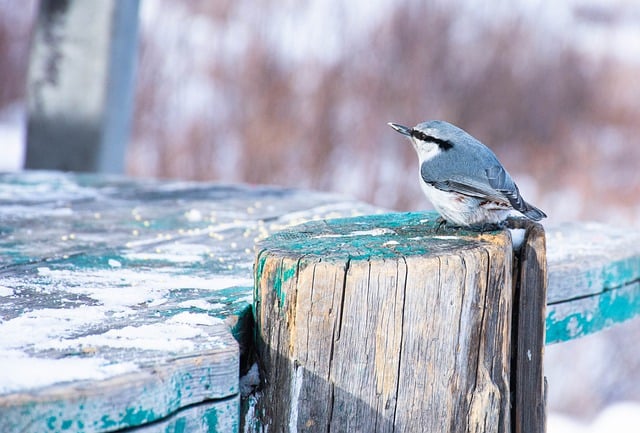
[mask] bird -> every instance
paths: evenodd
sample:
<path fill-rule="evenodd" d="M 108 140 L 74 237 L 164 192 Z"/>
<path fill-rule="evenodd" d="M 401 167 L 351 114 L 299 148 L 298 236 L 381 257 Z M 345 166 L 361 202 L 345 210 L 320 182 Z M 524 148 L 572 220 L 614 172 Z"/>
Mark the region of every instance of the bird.
<path fill-rule="evenodd" d="M 442 217 L 442 223 L 460 227 L 484 227 L 502 224 L 515 210 L 530 220 L 539 221 L 547 216 L 543 211 L 525 201 L 521 195 L 516 184 L 493 152 L 481 142 L 459 127 L 442 120 L 429 120 L 412 127 L 390 122 L 388 125 L 411 141 L 419 159 L 420 185 L 425 195 Z"/>

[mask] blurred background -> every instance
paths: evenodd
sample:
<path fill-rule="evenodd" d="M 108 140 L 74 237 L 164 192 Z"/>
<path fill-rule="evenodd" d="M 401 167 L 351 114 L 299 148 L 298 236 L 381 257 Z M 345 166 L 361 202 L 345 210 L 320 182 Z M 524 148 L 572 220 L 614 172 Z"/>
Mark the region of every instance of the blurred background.
<path fill-rule="evenodd" d="M 283 185 L 338 192 L 393 210 L 417 210 L 430 208 L 417 183 L 417 160 L 410 144 L 385 124 L 389 121 L 412 125 L 427 119 L 445 119 L 465 129 L 492 148 L 516 180 L 525 198 L 549 214 L 548 224 L 571 220 L 591 220 L 640 228 L 640 0 L 496 1 L 492 2 L 396 0 L 357 1 L 323 0 L 298 1 L 288 0 L 142 0 L 141 5 L 133 125 L 126 160 L 126 174 L 136 176 Z M 619 401 L 640 401 L 640 325 L 633 321 L 593 336 L 548 348 L 546 366 L 550 384 L 549 404 L 551 411 L 579 417 L 583 425 L 555 416 L 548 431 L 595 432 L 599 413 Z M 0 170 L 20 170 L 24 159 L 26 75 L 31 35 L 38 4 L 36 0 L 0 0 Z M 640 426 L 640 405 L 616 406 L 615 419 L 628 421 L 631 412 Z M 606 431 L 615 431 L 609 420 Z"/>

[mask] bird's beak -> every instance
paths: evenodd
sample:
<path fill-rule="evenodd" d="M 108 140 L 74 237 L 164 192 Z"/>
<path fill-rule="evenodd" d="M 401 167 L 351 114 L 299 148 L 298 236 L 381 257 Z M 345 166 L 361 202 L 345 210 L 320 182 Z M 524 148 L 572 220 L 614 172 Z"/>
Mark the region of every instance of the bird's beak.
<path fill-rule="evenodd" d="M 398 132 L 406 136 L 411 137 L 411 128 L 398 124 L 390 122 L 389 121 L 388 125 Z"/>

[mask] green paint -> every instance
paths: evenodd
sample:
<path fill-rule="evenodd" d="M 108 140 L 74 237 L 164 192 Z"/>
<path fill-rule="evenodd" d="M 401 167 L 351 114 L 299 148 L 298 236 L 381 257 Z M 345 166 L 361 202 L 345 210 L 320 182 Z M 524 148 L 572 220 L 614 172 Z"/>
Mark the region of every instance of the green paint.
<path fill-rule="evenodd" d="M 237 321 L 231 329 L 231 333 L 236 340 L 241 343 L 241 345 L 248 343 L 250 338 L 252 334 L 252 329 L 254 322 L 252 311 L 252 306 L 246 303 L 243 308 L 238 310 L 235 314 L 237 317 Z"/>
<path fill-rule="evenodd" d="M 415 256 L 457 250 L 461 248 L 477 246 L 481 234 L 475 231 L 460 229 L 438 228 L 438 214 L 434 212 L 414 212 L 410 213 L 392 213 L 309 222 L 277 233 L 268 238 L 262 243 L 262 247 L 276 254 L 281 252 L 314 257 L 320 257 L 324 260 L 360 260 L 394 258 L 401 256 Z M 488 232 L 494 234 L 499 232 Z"/>
<path fill-rule="evenodd" d="M 622 286 L 630 282 L 640 279 L 640 257 L 635 256 L 607 264 L 601 271 L 601 276 L 603 287 L 606 289 L 610 289 Z"/>
<path fill-rule="evenodd" d="M 47 419 L 46 424 L 47 422 L 47 428 L 50 430 L 55 430 L 56 428 L 56 423 L 57 417 L 53 416 L 51 416 Z"/>
<path fill-rule="evenodd" d="M 257 260 L 255 265 L 254 276 L 253 298 L 252 307 L 252 312 L 254 320 L 257 320 L 258 303 L 260 298 L 259 293 L 259 282 L 262 276 L 265 264 L 268 256 L 266 252 L 263 250 L 259 252 Z"/>
<path fill-rule="evenodd" d="M 144 423 L 153 421 L 159 419 L 152 410 L 145 410 L 140 408 L 136 408 L 128 407 L 124 416 L 121 420 L 120 424 L 126 426 L 138 426 Z"/>
<path fill-rule="evenodd" d="M 295 276 L 297 268 L 295 267 L 294 267 L 287 269 L 283 270 L 282 277 L 283 283 L 286 282 Z"/>
<path fill-rule="evenodd" d="M 324 262 L 346 262 L 350 260 L 395 259 L 399 257 L 422 256 L 431 254 L 456 253 L 466 248 L 477 248 L 487 234 L 469 230 L 440 227 L 437 220 L 439 216 L 436 212 L 414 212 L 410 213 L 392 213 L 314 221 L 296 226 L 273 234 L 261 243 L 261 250 L 256 263 L 253 312 L 255 318 L 260 298 L 258 282 L 265 278 L 264 269 L 267 259 L 275 260 L 287 258 L 274 271 L 269 273 L 265 286 L 272 288 L 282 312 L 286 301 L 285 283 L 295 277 L 301 262 L 291 265 L 292 261 L 300 257 L 308 257 L 312 261 L 320 259 Z M 495 230 L 489 234 L 499 234 Z"/>
<path fill-rule="evenodd" d="M 128 260 L 124 257 L 112 251 L 101 251 L 97 254 L 85 253 L 72 255 L 67 258 L 62 258 L 52 259 L 47 261 L 47 267 L 53 270 L 76 269 L 108 269 L 117 272 L 119 268 L 115 268 L 108 262 L 111 260 L 116 260 L 125 268 Z"/>
<path fill-rule="evenodd" d="M 71 428 L 73 424 L 73 421 L 71 420 L 64 420 L 61 425 L 61 429 L 63 430 L 67 430 Z"/>
<path fill-rule="evenodd" d="M 138 426 L 144 423 L 157 420 L 158 418 L 152 410 L 146 410 L 139 408 L 128 407 L 124 414 L 120 414 L 121 418 L 118 420 L 111 419 L 109 415 L 103 415 L 100 419 L 101 423 L 100 428 L 107 430 L 113 427 L 133 427 Z"/>
<path fill-rule="evenodd" d="M 204 417 L 209 432 L 217 432 L 218 430 L 218 416 L 217 409 L 215 408 L 210 408 L 205 412 Z"/>
<path fill-rule="evenodd" d="M 168 425 L 165 429 L 165 433 L 187 433 L 186 426 L 187 428 L 187 422 L 186 418 L 182 417 L 178 418 L 173 422 Z"/>
<path fill-rule="evenodd" d="M 640 315 L 640 283 L 635 283 L 624 287 L 612 290 L 607 290 L 594 296 L 597 300 L 594 308 L 585 308 L 571 313 L 561 318 L 557 317 L 554 304 L 549 306 L 546 321 L 546 344 L 556 343 L 581 337 L 625 321 Z M 574 302 L 575 306 L 592 305 L 584 300 Z"/>
<path fill-rule="evenodd" d="M 106 430 L 116 426 L 117 426 L 117 422 L 113 420 L 108 416 L 110 415 L 104 415 L 99 419 L 102 423 L 99 427 Z"/>
<path fill-rule="evenodd" d="M 279 306 L 282 308 L 285 304 L 286 298 L 286 292 L 282 286 L 295 276 L 297 271 L 297 266 L 287 267 L 283 267 L 280 264 L 278 271 L 275 275 L 269 276 L 273 278 L 269 285 L 275 292 L 279 302 Z"/>

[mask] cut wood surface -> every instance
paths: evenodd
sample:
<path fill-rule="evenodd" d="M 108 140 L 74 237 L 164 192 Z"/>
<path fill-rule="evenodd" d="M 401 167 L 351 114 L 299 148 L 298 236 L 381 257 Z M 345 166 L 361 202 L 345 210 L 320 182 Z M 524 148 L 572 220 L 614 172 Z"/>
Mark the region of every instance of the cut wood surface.
<path fill-rule="evenodd" d="M 348 432 L 511 432 L 509 376 L 511 357 L 512 279 L 512 243 L 508 231 L 482 233 L 463 231 L 437 233 L 437 219 L 414 213 L 385 215 L 310 223 L 272 236 L 261 245 L 256 264 L 256 307 L 258 350 L 264 369 L 265 386 L 261 409 L 268 431 Z"/>
<path fill-rule="evenodd" d="M 27 172 L 0 176 L 0 431 L 46 432 L 66 431 L 99 432 L 148 425 L 153 432 L 160 422 L 202 427 L 186 432 L 230 431 L 228 425 L 239 426 L 238 393 L 240 344 L 249 340 L 242 333 L 252 300 L 254 243 L 275 230 L 315 218 L 327 218 L 376 211 L 369 206 L 341 199 L 334 195 L 278 188 L 144 180 L 50 172 Z M 209 429 L 214 411 L 225 411 L 218 430 Z M 200 403 L 214 406 L 204 411 L 182 409 Z M 232 403 L 236 410 L 225 410 Z"/>

